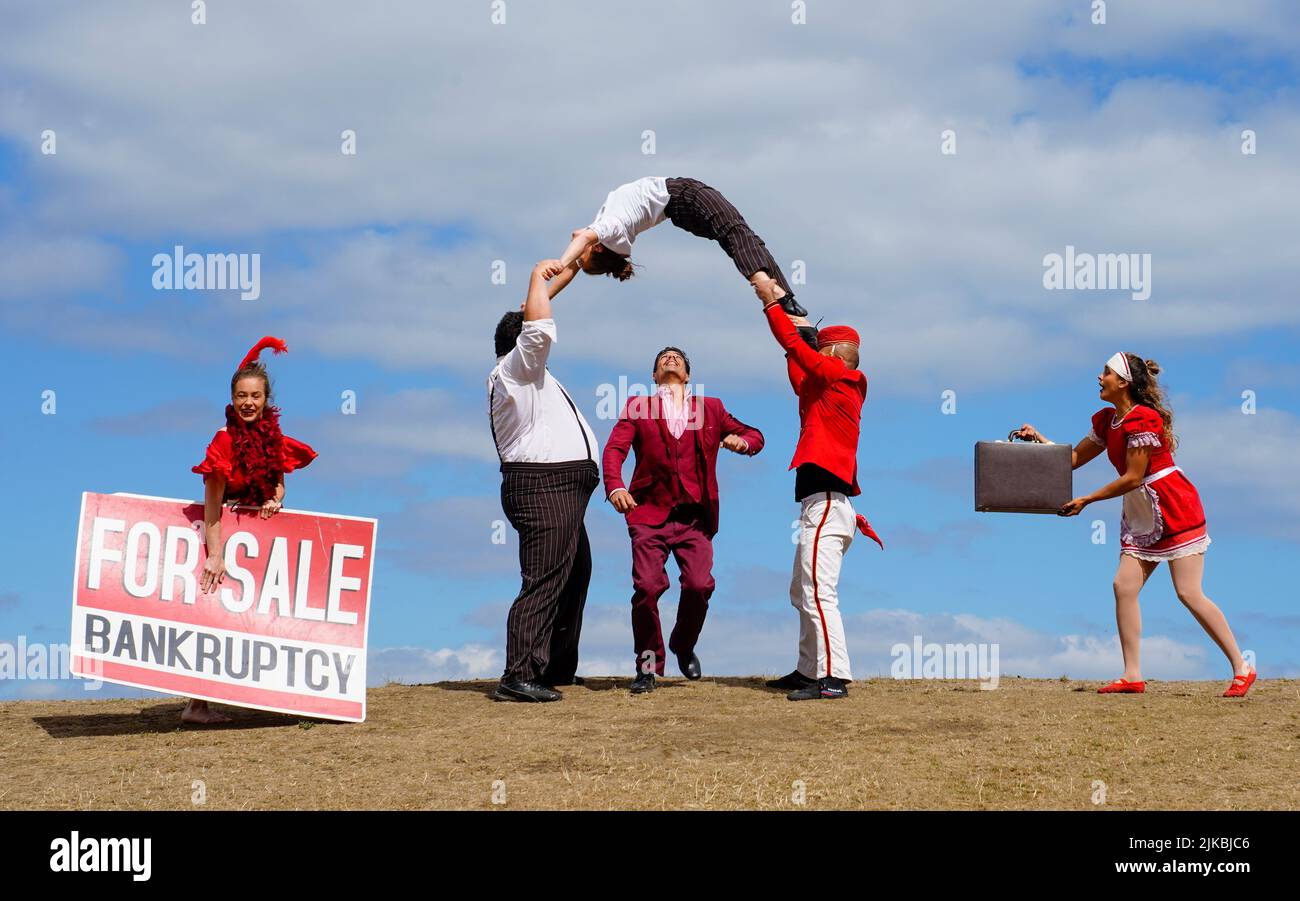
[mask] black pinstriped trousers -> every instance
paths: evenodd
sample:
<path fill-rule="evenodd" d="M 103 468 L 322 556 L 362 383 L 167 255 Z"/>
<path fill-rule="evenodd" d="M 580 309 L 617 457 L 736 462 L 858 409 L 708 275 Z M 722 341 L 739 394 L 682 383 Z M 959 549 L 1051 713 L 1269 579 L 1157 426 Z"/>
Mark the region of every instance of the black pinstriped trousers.
<path fill-rule="evenodd" d="M 559 463 L 502 463 L 501 501 L 504 512 L 519 536 L 519 554 L 522 584 L 507 617 L 506 667 L 501 681 L 539 681 L 546 685 L 570 682 L 576 673 L 582 616 L 591 572 L 590 547 L 583 520 L 586 508 L 599 479 L 597 465 L 591 460 Z"/>
<path fill-rule="evenodd" d="M 665 180 L 670 200 L 664 211 L 667 218 L 676 226 L 695 235 L 717 241 L 745 278 L 760 270 L 775 278 L 789 296 L 795 296 L 785 277 L 761 238 L 753 232 L 736 208 L 717 190 L 695 179 L 670 177 Z"/>

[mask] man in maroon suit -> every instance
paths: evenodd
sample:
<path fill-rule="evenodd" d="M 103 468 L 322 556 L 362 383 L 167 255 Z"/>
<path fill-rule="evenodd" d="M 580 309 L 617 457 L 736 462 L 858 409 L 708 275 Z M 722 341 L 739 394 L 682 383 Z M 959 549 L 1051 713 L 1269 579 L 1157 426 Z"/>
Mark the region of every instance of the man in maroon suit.
<path fill-rule="evenodd" d="M 687 679 L 700 679 L 702 669 L 694 650 L 715 585 L 712 575 L 712 537 L 718 530 L 718 493 L 716 463 L 719 446 L 743 455 L 756 455 L 764 445 L 762 433 L 731 416 L 718 398 L 693 396 L 687 392 L 691 364 L 683 351 L 671 346 L 657 354 L 653 370 L 657 394 L 629 398 L 605 446 L 602 470 L 607 497 L 616 510 L 626 516 L 632 543 L 633 580 L 632 623 L 638 672 L 631 689 L 634 694 L 654 690 L 656 675 L 664 675 L 664 649 L 657 602 L 670 585 L 664 564 L 670 551 L 679 565 L 681 593 L 676 622 L 668 643 Z M 631 448 L 637 457 L 631 484 L 625 487 L 621 469 Z"/>

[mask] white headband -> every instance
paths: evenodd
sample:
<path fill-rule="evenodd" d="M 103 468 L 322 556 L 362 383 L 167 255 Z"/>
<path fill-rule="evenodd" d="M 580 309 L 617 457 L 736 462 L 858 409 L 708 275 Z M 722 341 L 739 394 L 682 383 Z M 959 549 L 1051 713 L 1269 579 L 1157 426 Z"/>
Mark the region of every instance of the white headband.
<path fill-rule="evenodd" d="M 1133 381 L 1127 357 L 1124 353 L 1115 353 L 1107 362 L 1107 366 L 1118 375 L 1126 381 L 1131 383 Z"/>

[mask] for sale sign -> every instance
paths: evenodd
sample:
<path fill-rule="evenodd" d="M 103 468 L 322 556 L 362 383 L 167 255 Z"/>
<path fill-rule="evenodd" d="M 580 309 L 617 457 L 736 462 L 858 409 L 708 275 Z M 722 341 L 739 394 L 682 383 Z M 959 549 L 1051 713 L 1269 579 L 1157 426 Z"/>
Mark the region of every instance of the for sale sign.
<path fill-rule="evenodd" d="M 372 519 L 285 510 L 263 521 L 255 508 L 224 509 L 221 526 L 225 579 L 211 594 L 201 594 L 198 585 L 206 557 L 202 503 L 174 499 L 83 493 L 76 555 L 70 668 L 74 674 L 179 695 L 261 709 L 348 721 L 365 719 L 366 643 L 377 522 Z"/>

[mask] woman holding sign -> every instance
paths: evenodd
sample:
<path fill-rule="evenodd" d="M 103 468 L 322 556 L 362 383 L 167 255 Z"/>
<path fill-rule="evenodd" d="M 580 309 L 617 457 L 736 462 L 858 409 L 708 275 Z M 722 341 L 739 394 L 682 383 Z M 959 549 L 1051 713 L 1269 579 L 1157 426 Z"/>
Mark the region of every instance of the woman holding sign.
<path fill-rule="evenodd" d="M 226 408 L 226 425 L 216 432 L 207 449 L 205 459 L 191 470 L 204 476 L 205 491 L 204 512 L 207 557 L 200 578 L 200 590 L 205 593 L 217 590 L 225 575 L 221 527 L 223 505 L 260 508 L 260 518 L 270 518 L 282 508 L 285 493 L 284 474 L 307 466 L 318 454 L 309 446 L 280 432 L 279 409 L 271 404 L 272 394 L 268 372 L 257 356 L 268 347 L 278 354 L 288 351 L 284 341 L 268 335 L 260 340 L 243 359 L 231 379 L 231 402 Z M 230 718 L 210 708 L 206 701 L 191 698 L 182 712 L 182 722 L 206 724 L 228 722 Z"/>
<path fill-rule="evenodd" d="M 1254 668 L 1245 662 L 1223 613 L 1203 592 L 1202 579 L 1206 549 L 1210 543 L 1198 490 L 1173 461 L 1172 413 L 1156 380 L 1159 365 L 1129 352 L 1112 355 L 1098 379 L 1101 399 L 1111 404 L 1092 416 L 1090 431 L 1073 450 L 1073 468 L 1078 468 L 1105 452 L 1120 477 L 1091 494 L 1071 500 L 1058 512 L 1073 517 L 1092 502 L 1122 496 L 1121 555 L 1113 586 L 1124 665 L 1124 675 L 1099 689 L 1100 693 L 1144 693 L 1145 685 L 1140 668 L 1141 617 L 1137 595 L 1161 560 L 1167 562 L 1178 597 L 1225 654 L 1235 673 L 1224 697 L 1243 697 L 1257 678 Z M 1033 426 L 1026 424 L 1016 434 L 1026 440 L 1047 441 Z"/>

